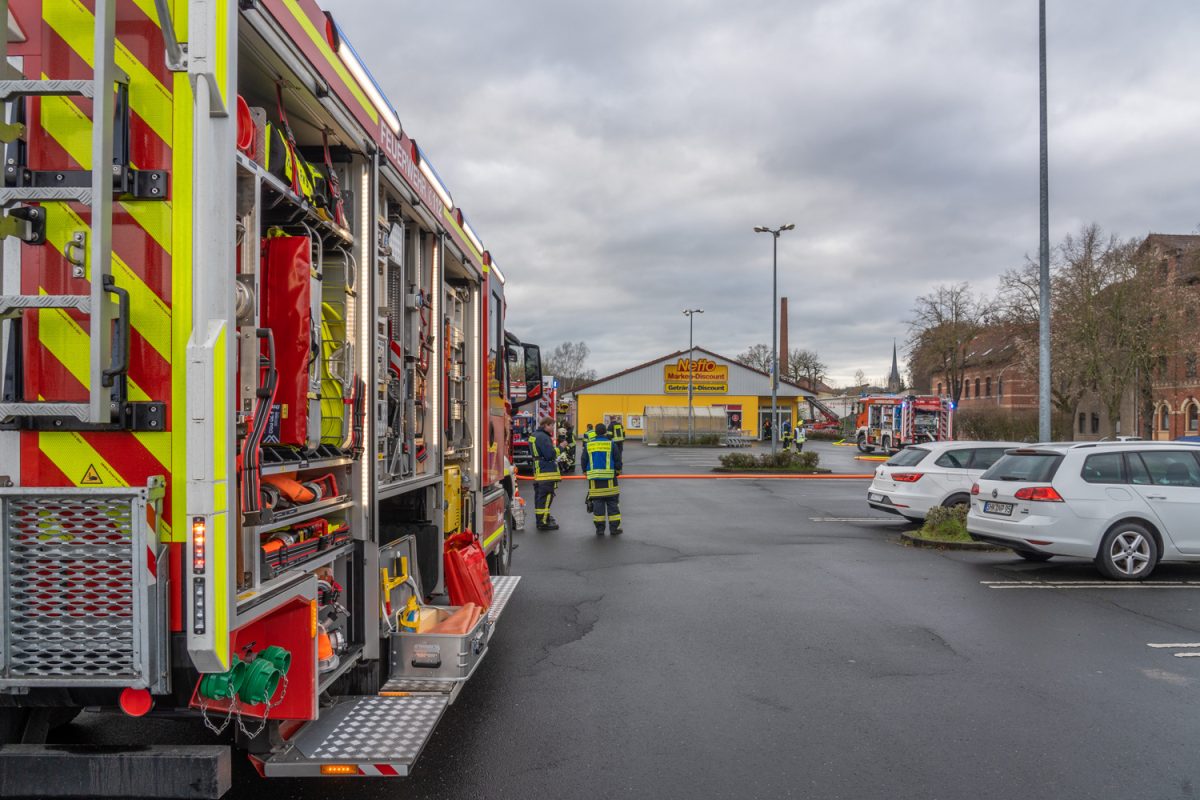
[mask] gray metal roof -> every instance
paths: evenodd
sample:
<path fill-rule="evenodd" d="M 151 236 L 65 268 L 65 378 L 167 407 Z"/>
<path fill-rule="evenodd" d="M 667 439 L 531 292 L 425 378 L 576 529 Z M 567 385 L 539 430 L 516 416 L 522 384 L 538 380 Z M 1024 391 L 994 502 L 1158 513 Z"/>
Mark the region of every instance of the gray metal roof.
<path fill-rule="evenodd" d="M 687 358 L 688 350 L 680 351 L 597 380 L 575 390 L 575 395 L 615 394 L 630 395 L 664 395 L 664 367 Z M 771 381 L 769 375 L 697 346 L 694 351 L 697 359 L 706 358 L 728 367 L 729 391 L 722 395 L 702 395 L 706 397 L 737 396 L 769 396 L 771 392 Z M 813 395 L 793 384 L 781 381 L 778 390 L 778 397 L 805 397 Z"/>

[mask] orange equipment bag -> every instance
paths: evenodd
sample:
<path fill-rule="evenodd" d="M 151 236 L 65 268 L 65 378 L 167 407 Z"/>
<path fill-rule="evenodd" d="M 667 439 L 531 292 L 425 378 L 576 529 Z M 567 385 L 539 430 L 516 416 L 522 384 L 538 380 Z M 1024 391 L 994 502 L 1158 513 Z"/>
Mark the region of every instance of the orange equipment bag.
<path fill-rule="evenodd" d="M 493 589 L 484 552 L 479 543 L 471 532 L 464 532 L 451 536 L 446 540 L 444 548 L 444 561 L 446 589 L 451 606 L 462 606 L 472 602 L 485 609 L 490 606 L 493 598 Z"/>
<path fill-rule="evenodd" d="M 294 504 L 303 504 L 311 502 L 316 499 L 316 495 L 312 489 L 299 482 L 292 476 L 280 475 L 268 475 L 262 477 L 262 481 L 276 487 L 284 498 Z"/>

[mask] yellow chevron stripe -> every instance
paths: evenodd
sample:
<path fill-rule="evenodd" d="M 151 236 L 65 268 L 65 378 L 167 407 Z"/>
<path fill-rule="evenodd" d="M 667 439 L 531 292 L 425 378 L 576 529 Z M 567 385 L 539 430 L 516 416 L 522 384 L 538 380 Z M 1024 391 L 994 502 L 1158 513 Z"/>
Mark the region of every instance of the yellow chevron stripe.
<path fill-rule="evenodd" d="M 130 76 L 130 104 L 134 111 L 169 145 L 172 141 L 172 95 L 142 63 L 118 40 L 115 47 L 115 64 Z M 89 66 L 93 66 L 94 15 L 78 0 L 56 0 L 43 4 L 43 19 Z"/>
<path fill-rule="evenodd" d="M 89 467 L 94 467 L 100 483 L 91 482 L 87 485 L 96 486 L 124 487 L 130 484 L 78 433 L 72 432 L 39 433 L 39 449 L 77 486 L 82 486 L 84 477 L 89 471 Z"/>
<path fill-rule="evenodd" d="M 71 373 L 83 385 L 87 387 L 90 381 L 89 362 L 89 334 L 62 309 L 52 309 L 39 312 L 39 343 Z M 160 464 L 165 475 L 171 460 L 171 434 L 167 432 L 139 432 L 132 434 Z M 131 379 L 127 379 L 128 396 L 131 401 L 148 401 L 152 398 Z M 42 433 L 43 437 L 57 434 Z M 39 294 L 47 294 L 42 288 Z"/>
<path fill-rule="evenodd" d="M 171 358 L 170 344 L 171 326 L 171 311 L 146 283 L 122 260 L 114 253 L 112 257 L 112 272 L 118 286 L 130 292 L 130 311 L 132 327 L 170 364 Z M 89 230 L 89 226 L 65 203 L 48 204 L 46 231 L 48 244 L 61 252 L 76 230 Z M 87 351 L 87 334 L 84 334 L 83 352 Z M 91 267 L 88 263 L 87 272 L 90 279 Z"/>
<path fill-rule="evenodd" d="M 48 309 L 40 312 L 38 328 L 39 336 L 39 343 L 58 359 L 83 386 L 88 387 L 90 382 L 90 335 L 63 309 Z M 127 382 L 129 400 L 134 401 L 148 401 L 152 398 L 130 378 Z M 44 288 L 39 288 L 39 294 L 48 294 Z"/>
<path fill-rule="evenodd" d="M 59 96 L 48 96 L 41 99 L 41 120 L 43 129 L 84 169 L 91 169 L 91 123 L 85 114 L 67 98 Z M 171 254 L 171 221 L 172 205 L 169 200 L 130 200 L 118 203 L 155 241 L 166 253 Z M 47 75 L 43 73 L 41 78 L 46 79 Z M 133 163 L 135 169 L 140 165 Z"/>

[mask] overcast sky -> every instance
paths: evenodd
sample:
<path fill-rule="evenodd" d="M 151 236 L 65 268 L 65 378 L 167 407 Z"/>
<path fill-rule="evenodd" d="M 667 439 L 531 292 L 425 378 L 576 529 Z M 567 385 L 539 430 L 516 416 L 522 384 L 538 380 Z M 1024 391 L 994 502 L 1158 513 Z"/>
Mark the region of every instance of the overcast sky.
<path fill-rule="evenodd" d="M 858 368 L 873 380 L 888 373 L 893 337 L 904 343 L 912 300 L 940 284 L 965 280 L 990 292 L 1000 271 L 1019 265 L 1038 247 L 1038 57 L 1037 1 L 945 0 L 761 0 L 741 5 L 719 0 L 611 0 L 600 4 L 561 0 L 323 0 L 380 82 L 410 135 L 418 140 L 508 277 L 509 329 L 547 349 L 564 340 L 585 340 L 602 375 L 687 346 L 687 307 L 699 307 L 695 343 L 730 356 L 771 337 L 771 236 L 751 232 L 754 225 L 797 225 L 779 239 L 779 294 L 789 298 L 791 345 L 819 351 L 834 383 L 848 383 Z M 1049 0 L 1048 9 L 1051 241 L 1091 220 L 1122 236 L 1198 232 L 1200 182 L 1200 4 L 1193 0 Z"/>

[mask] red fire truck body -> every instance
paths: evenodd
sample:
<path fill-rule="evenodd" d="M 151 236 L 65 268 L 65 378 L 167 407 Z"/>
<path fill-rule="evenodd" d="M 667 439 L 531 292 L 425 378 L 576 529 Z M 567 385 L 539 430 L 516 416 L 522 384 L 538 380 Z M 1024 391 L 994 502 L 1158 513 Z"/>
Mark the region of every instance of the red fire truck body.
<path fill-rule="evenodd" d="M 0 631 L 0 742 L 35 739 L 85 706 L 119 708 L 131 715 L 190 716 L 233 731 L 265 776 L 406 775 L 444 712 L 479 664 L 518 578 L 507 574 L 512 550 L 511 414 L 541 394 L 540 354 L 505 330 L 505 276 L 341 30 L 314 0 L 0 0 L 8 20 L 7 73 L 0 78 L 7 169 L 0 193 Z M 141 778 L 176 776 L 183 791 L 203 785 L 221 793 L 221 745 L 172 756 L 148 769 L 114 751 L 44 774 L 34 753 L 0 761 L 0 784 L 42 794 L 68 786 L 80 795 L 143 794 Z M 448 607 L 456 595 L 482 598 L 476 606 Z"/>

